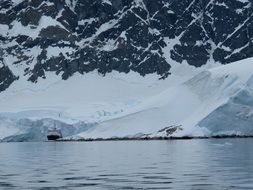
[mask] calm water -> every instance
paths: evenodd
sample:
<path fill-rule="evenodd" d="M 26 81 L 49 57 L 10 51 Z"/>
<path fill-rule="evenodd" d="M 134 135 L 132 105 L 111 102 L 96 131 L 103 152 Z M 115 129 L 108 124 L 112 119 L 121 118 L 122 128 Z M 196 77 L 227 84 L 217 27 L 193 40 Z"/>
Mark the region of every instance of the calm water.
<path fill-rule="evenodd" d="M 253 139 L 214 139 L 210 140 L 186 140 L 164 141 L 143 141 L 89 142 L 61 143 L 50 142 L 36 143 L 0 143 L 0 189 L 62 189 L 167 189 L 253 189 Z"/>

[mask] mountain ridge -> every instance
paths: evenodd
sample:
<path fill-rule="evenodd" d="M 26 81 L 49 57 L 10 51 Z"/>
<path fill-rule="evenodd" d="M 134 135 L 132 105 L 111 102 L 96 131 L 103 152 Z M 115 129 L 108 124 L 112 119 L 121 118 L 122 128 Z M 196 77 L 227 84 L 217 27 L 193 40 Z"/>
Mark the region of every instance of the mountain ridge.
<path fill-rule="evenodd" d="M 230 2 L 223 0 L 190 0 L 182 1 L 122 0 L 101 0 L 95 1 L 89 0 L 85 1 L 77 0 L 49 0 L 45 1 L 27 0 L 22 1 L 14 0 L 5 0 L 0 3 L 0 52 L 1 58 L 0 63 L 0 91 L 6 90 L 14 81 L 23 78 L 35 84 L 39 78 L 46 78 L 46 72 L 53 72 L 66 80 L 77 72 L 83 74 L 96 70 L 103 75 L 115 71 L 127 73 L 131 71 L 137 72 L 143 76 L 155 73 L 162 79 L 168 77 L 171 72 L 171 66 L 185 62 L 198 68 L 210 62 L 225 64 L 253 56 L 253 8 L 251 0 L 235 0 Z"/>

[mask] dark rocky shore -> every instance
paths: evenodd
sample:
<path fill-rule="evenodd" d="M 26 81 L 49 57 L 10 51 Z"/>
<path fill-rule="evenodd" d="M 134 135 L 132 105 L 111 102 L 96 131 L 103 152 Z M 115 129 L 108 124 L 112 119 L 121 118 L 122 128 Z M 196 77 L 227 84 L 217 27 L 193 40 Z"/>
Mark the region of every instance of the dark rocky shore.
<path fill-rule="evenodd" d="M 216 139 L 235 138 L 253 138 L 253 135 L 218 135 L 216 136 L 211 136 L 209 137 L 205 136 L 201 137 L 201 136 L 194 137 L 190 136 L 174 137 L 154 137 L 136 138 L 131 138 L 127 137 L 117 138 L 118 137 L 112 138 L 94 138 L 96 139 L 89 138 L 71 139 L 60 139 L 56 141 L 59 142 L 82 142 L 101 141 L 140 141 L 159 140 L 183 140 L 202 139 Z"/>

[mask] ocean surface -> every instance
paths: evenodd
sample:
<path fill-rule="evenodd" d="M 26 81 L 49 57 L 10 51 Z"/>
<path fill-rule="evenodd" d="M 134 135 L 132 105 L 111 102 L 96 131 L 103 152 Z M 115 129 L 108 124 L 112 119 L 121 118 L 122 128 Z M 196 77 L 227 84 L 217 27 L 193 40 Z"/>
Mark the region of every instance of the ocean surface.
<path fill-rule="evenodd" d="M 222 189 L 226 190 L 235 189 L 253 189 L 253 138 L 246 138 L 244 139 L 210 139 L 188 140 L 152 141 L 117 141 L 95 142 L 58 142 L 0 143 L 0 190 L 8 189 L 15 190 L 26 189 L 38 190 L 93 189 L 168 189 L 172 189 L 213 190 Z"/>

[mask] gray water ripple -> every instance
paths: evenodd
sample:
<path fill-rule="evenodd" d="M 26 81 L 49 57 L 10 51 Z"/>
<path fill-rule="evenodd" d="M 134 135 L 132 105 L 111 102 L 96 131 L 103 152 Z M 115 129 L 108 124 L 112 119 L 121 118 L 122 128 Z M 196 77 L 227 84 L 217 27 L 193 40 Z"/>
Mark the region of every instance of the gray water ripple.
<path fill-rule="evenodd" d="M 92 189 L 96 190 L 101 189 L 111 190 L 126 189 L 190 189 L 195 190 L 199 189 L 203 190 L 222 189 L 253 189 L 253 178 L 251 177 L 253 172 L 253 139 L 219 139 L 178 141 L 113 141 L 109 142 L 59 143 L 0 143 L 0 189 L 13 190 L 25 189 L 38 190 L 52 190 Z"/>

